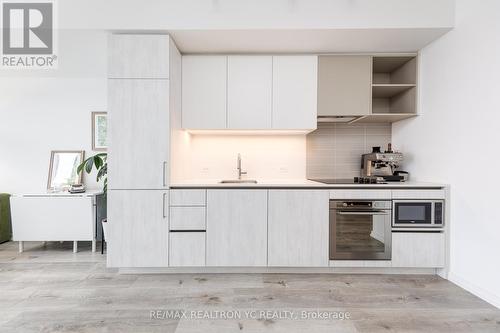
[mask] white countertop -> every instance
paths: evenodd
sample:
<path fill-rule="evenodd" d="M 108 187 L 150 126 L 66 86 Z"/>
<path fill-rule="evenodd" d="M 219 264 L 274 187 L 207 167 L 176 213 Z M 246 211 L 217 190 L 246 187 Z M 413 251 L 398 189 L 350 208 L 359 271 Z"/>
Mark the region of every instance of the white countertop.
<path fill-rule="evenodd" d="M 33 192 L 25 193 L 13 194 L 13 196 L 34 197 L 91 197 L 103 194 L 103 190 L 86 190 L 86 192 L 82 193 L 70 193 L 66 191 L 56 192 Z"/>
<path fill-rule="evenodd" d="M 422 182 L 390 182 L 386 184 L 325 184 L 305 179 L 293 179 L 291 180 L 257 180 L 258 184 L 246 183 L 226 183 L 222 184 L 217 180 L 192 180 L 174 183 L 170 183 L 170 188 L 250 188 L 365 188 L 374 188 L 378 189 L 391 188 L 443 188 L 447 184 Z"/>

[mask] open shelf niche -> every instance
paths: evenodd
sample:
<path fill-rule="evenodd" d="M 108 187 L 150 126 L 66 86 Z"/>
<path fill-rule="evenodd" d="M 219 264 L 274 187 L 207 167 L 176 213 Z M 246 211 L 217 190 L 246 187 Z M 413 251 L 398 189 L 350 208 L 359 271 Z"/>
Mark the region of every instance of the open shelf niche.
<path fill-rule="evenodd" d="M 396 121 L 411 117 L 416 115 L 417 63 L 416 55 L 410 55 L 406 56 L 373 56 L 372 94 L 372 115 L 363 121 Z"/>

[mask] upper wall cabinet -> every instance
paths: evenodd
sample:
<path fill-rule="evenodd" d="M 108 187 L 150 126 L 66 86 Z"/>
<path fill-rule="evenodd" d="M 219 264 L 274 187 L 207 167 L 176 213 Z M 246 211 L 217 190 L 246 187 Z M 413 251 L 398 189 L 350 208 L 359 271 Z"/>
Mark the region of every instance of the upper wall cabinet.
<path fill-rule="evenodd" d="M 183 56 L 182 126 L 186 129 L 203 129 L 260 130 L 314 130 L 316 126 L 317 104 L 317 56 Z"/>
<path fill-rule="evenodd" d="M 271 129 L 272 95 L 272 56 L 228 56 L 228 88 L 227 92 L 228 118 L 228 128 L 235 129 Z"/>
<path fill-rule="evenodd" d="M 226 101 L 227 83 L 227 56 L 182 56 L 182 127 L 188 129 L 225 129 L 227 126 Z"/>
<path fill-rule="evenodd" d="M 273 56 L 273 97 L 272 120 L 273 129 L 298 130 L 313 130 L 317 128 L 317 66 L 318 60 L 317 56 Z"/>
<path fill-rule="evenodd" d="M 331 55 L 319 57 L 318 90 L 318 117 L 355 116 L 363 116 L 371 113 L 371 80 L 372 56 L 341 56 Z"/>
<path fill-rule="evenodd" d="M 108 41 L 108 78 L 144 78 L 165 79 L 169 78 L 169 35 L 162 35 L 112 34 Z"/>

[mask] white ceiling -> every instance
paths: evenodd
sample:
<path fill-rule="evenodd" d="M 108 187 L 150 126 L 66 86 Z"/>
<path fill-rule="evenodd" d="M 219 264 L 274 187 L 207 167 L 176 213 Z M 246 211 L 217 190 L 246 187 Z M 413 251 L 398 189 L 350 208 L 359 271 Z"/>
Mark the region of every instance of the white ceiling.
<path fill-rule="evenodd" d="M 266 30 L 168 30 L 182 53 L 304 53 L 393 52 L 412 52 L 417 51 L 452 29 L 450 28 L 409 28 L 405 29 L 329 29 L 287 30 L 282 29 Z"/>
<path fill-rule="evenodd" d="M 57 26 L 61 30 L 96 30 L 118 32 L 170 32 L 182 53 L 280 53 L 377 52 L 415 52 L 454 27 L 455 0 L 145 0 L 66 0 L 58 2 Z"/>

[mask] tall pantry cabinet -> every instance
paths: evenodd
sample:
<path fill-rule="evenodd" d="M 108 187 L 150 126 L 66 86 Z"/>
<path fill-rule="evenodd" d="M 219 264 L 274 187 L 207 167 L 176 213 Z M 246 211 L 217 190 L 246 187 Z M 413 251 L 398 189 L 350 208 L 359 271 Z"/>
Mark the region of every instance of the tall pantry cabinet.
<path fill-rule="evenodd" d="M 108 81 L 108 230 L 108 267 L 168 267 L 168 250 L 169 230 L 168 226 L 169 180 L 171 166 L 170 153 L 171 119 L 177 119 L 180 112 L 181 56 L 174 43 L 168 35 L 152 34 L 111 34 L 109 38 Z"/>

